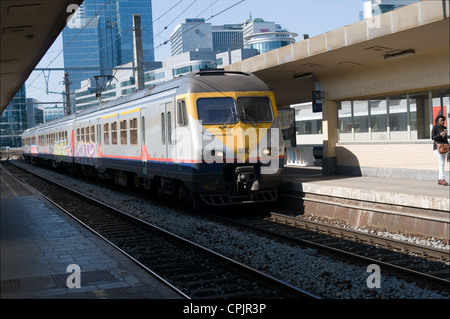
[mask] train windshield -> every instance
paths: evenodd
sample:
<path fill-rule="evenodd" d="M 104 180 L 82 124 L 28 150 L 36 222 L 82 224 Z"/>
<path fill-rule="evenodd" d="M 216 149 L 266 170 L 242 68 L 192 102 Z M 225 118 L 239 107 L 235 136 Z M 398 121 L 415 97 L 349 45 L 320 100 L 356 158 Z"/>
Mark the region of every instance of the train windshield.
<path fill-rule="evenodd" d="M 255 123 L 272 122 L 273 120 L 273 114 L 270 99 L 267 97 L 241 97 L 237 99 L 238 106 L 240 113 L 240 118 L 243 123 L 251 123 L 255 125 L 257 124 Z"/>
<path fill-rule="evenodd" d="M 216 124 L 226 125 L 229 124 L 233 124 L 237 122 L 237 115 L 235 103 L 233 98 L 226 97 L 228 98 L 201 98 L 197 100 L 197 107 L 198 119 L 201 120 L 203 125 Z"/>

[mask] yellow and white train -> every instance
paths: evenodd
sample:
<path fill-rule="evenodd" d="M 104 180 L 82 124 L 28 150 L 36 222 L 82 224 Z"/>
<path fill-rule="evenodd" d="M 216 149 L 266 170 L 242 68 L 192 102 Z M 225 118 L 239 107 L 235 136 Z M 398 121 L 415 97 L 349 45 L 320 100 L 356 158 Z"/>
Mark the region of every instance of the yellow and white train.
<path fill-rule="evenodd" d="M 221 70 L 209 70 L 185 75 L 163 84 L 140 91 L 130 95 L 27 130 L 22 135 L 25 158 L 30 161 L 57 166 L 64 166 L 87 175 L 113 178 L 116 183 L 152 189 L 184 199 L 200 200 L 209 205 L 223 205 L 275 201 L 277 197 L 277 188 L 283 175 L 284 145 L 277 117 L 275 97 L 264 82 L 252 75 L 240 72 L 228 72 Z"/>

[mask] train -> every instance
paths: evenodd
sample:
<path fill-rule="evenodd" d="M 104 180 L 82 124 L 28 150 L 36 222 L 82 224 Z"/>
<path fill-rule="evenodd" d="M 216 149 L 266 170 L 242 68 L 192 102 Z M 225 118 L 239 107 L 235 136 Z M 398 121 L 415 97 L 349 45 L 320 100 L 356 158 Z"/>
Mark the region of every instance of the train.
<path fill-rule="evenodd" d="M 33 163 L 66 168 L 72 172 L 98 178 L 113 180 L 116 184 L 147 189 L 183 200 L 189 200 L 196 205 L 220 206 L 277 201 L 277 188 L 281 182 L 284 168 L 284 144 L 279 122 L 274 94 L 264 82 L 254 75 L 242 72 L 217 69 L 190 73 L 161 84 L 144 89 L 131 94 L 28 129 L 22 134 L 23 158 Z"/>

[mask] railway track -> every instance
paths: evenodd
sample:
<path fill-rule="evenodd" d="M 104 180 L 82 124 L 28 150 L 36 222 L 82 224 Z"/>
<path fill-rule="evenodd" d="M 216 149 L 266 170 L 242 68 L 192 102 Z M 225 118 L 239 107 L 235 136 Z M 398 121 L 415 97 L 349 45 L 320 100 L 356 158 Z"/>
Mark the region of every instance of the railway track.
<path fill-rule="evenodd" d="M 301 289 L 290 285 L 250 267 L 202 247 L 190 241 L 137 218 L 99 201 L 40 176 L 9 163 L 2 166 L 12 173 L 33 187 L 81 223 L 102 237 L 131 258 L 139 265 L 189 298 L 203 299 L 229 298 L 280 299 L 290 298 L 303 299 L 317 299 L 318 297 Z"/>
<path fill-rule="evenodd" d="M 331 253 L 338 257 L 348 258 L 382 266 L 426 283 L 430 283 L 444 289 L 450 289 L 450 251 L 406 242 L 344 228 L 287 215 L 270 212 L 263 216 L 241 217 L 231 218 L 215 214 L 207 214 L 211 218 L 216 219 L 263 234 L 297 245 L 312 247 Z"/>

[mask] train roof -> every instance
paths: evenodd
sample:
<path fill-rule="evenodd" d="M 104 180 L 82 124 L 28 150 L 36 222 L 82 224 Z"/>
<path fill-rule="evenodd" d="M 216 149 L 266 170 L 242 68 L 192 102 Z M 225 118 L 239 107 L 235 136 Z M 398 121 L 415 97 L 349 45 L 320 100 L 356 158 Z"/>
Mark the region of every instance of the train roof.
<path fill-rule="evenodd" d="M 105 103 L 94 106 L 84 110 L 77 112 L 77 117 L 95 112 L 99 110 L 106 109 L 148 96 L 177 88 L 177 94 L 208 92 L 250 91 L 267 91 L 271 89 L 261 80 L 252 74 L 236 71 L 225 71 L 221 69 L 214 69 L 188 73 L 174 79 L 122 97 L 116 99 Z"/>
<path fill-rule="evenodd" d="M 217 70 L 209 70 L 190 73 L 182 76 L 174 80 L 179 82 L 179 86 L 177 94 L 191 93 L 212 92 L 250 91 L 267 91 L 271 89 L 261 80 L 252 74 L 236 71 L 226 71 L 219 69 Z"/>
<path fill-rule="evenodd" d="M 48 122 L 43 123 L 27 129 L 22 133 L 29 133 L 34 131 L 38 129 L 44 129 L 48 127 L 51 127 L 55 125 L 60 125 L 75 118 L 76 116 L 76 114 L 73 114 L 66 116 L 52 120 Z"/>
<path fill-rule="evenodd" d="M 226 71 L 222 69 L 215 69 L 211 70 L 205 70 L 186 74 L 169 81 L 116 99 L 102 104 L 97 105 L 70 115 L 27 129 L 24 133 L 31 132 L 35 130 L 53 126 L 55 124 L 60 124 L 80 116 L 89 114 L 100 110 L 109 108 L 142 98 L 142 97 L 149 96 L 176 88 L 178 94 L 194 93 L 215 92 L 250 91 L 270 91 L 269 87 L 261 80 L 252 74 L 236 71 Z"/>

